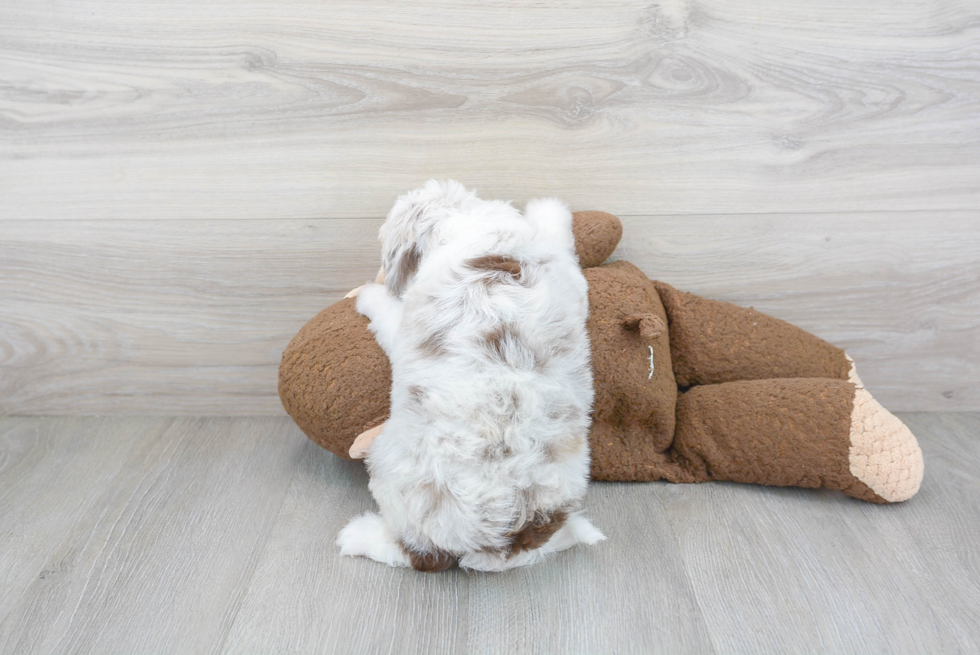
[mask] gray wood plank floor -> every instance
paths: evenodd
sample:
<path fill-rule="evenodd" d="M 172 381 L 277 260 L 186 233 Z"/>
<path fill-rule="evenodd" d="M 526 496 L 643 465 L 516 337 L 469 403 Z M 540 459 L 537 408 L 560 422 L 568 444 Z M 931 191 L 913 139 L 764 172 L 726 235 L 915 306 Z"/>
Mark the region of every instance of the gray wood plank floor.
<path fill-rule="evenodd" d="M 0 428 L 0 653 L 130 652 L 639 653 L 871 653 L 976 652 L 980 647 L 980 440 L 980 414 L 904 414 L 927 455 L 926 481 L 910 503 L 876 507 L 830 492 L 735 485 L 593 484 L 586 509 L 610 539 L 594 548 L 568 551 L 537 567 L 499 575 L 421 574 L 339 556 L 332 542 L 345 521 L 372 505 L 362 465 L 341 461 L 307 441 L 286 418 L 1 418 Z"/>

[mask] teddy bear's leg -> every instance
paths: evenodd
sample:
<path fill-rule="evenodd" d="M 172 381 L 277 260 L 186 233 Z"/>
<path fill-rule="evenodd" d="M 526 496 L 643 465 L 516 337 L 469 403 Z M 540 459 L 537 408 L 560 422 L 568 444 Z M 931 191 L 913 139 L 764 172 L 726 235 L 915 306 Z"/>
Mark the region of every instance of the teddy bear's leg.
<path fill-rule="evenodd" d="M 800 378 L 741 381 L 693 387 L 678 397 L 675 440 L 671 450 L 672 459 L 698 481 L 721 480 L 782 486 L 823 487 L 840 490 L 856 498 L 876 503 L 905 501 L 917 492 L 923 476 L 923 457 L 914 436 L 903 423 L 880 406 L 864 389 L 842 380 Z"/>
<path fill-rule="evenodd" d="M 662 282 L 654 282 L 668 317 L 671 354 L 677 385 L 685 387 L 742 380 L 779 378 L 830 378 L 860 383 L 851 360 L 844 351 L 798 327 L 748 308 L 725 302 L 706 299 L 690 293 L 681 292 Z"/>

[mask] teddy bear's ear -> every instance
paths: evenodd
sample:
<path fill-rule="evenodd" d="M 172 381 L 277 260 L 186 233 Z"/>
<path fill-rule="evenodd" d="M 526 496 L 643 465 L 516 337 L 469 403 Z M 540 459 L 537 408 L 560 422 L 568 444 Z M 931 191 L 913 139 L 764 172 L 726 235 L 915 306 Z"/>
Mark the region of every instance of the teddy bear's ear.
<path fill-rule="evenodd" d="M 601 265 L 614 251 L 622 236 L 623 228 L 619 219 L 611 214 L 599 211 L 580 211 L 573 214 L 573 232 L 575 237 L 576 251 L 582 268 L 588 268 Z"/>

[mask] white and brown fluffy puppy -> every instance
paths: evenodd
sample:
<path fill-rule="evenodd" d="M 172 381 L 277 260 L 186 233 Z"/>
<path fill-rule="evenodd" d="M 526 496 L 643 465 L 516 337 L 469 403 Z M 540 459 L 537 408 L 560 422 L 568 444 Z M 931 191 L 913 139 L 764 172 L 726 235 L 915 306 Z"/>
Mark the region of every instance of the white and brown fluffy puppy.
<path fill-rule="evenodd" d="M 366 455 L 371 491 L 380 508 L 380 516 L 370 512 L 352 520 L 338 535 L 342 554 L 365 556 L 390 565 L 437 571 L 455 565 L 478 570 L 502 570 L 539 561 L 547 555 L 579 543 L 592 544 L 605 538 L 578 510 L 586 490 L 589 473 L 588 433 L 593 392 L 586 321 L 588 312 L 587 287 L 574 251 L 571 212 L 558 199 L 530 201 L 523 215 L 508 203 L 482 200 L 456 182 L 432 182 L 399 198 L 380 231 L 384 284 L 365 285 L 357 296 L 357 310 L 371 320 L 370 328 L 392 365 L 391 415 Z"/>

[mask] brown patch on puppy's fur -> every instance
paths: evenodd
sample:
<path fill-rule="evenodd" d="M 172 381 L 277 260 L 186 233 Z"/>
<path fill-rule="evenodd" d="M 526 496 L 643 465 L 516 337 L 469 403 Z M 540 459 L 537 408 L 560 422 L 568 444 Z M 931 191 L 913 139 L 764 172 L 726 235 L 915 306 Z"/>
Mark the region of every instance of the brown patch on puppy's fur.
<path fill-rule="evenodd" d="M 429 336 L 418 346 L 420 351 L 426 358 L 436 358 L 447 354 L 445 346 L 446 333 L 440 331 L 436 331 Z"/>
<path fill-rule="evenodd" d="M 501 442 L 486 445 L 482 453 L 483 459 L 494 461 L 509 458 L 513 456 L 513 450 L 507 445 Z"/>
<path fill-rule="evenodd" d="M 421 260 L 422 254 L 416 244 L 412 244 L 403 254 L 397 257 L 397 251 L 389 254 L 389 258 L 393 260 L 394 267 L 390 274 L 386 276 L 385 283 L 389 290 L 401 297 L 410 280 L 417 272 Z M 379 279 L 381 274 L 379 271 Z"/>
<path fill-rule="evenodd" d="M 513 533 L 510 554 L 512 556 L 524 551 L 538 548 L 545 544 L 564 523 L 567 518 L 567 512 L 559 510 L 550 514 L 543 512 L 535 512 L 533 518 L 524 524 L 520 529 Z"/>
<path fill-rule="evenodd" d="M 505 326 L 499 326 L 492 331 L 486 334 L 485 338 L 488 348 L 493 355 L 502 360 L 505 358 L 504 341 L 508 334 L 508 328 Z"/>
<path fill-rule="evenodd" d="M 551 461 L 557 461 L 581 454 L 582 451 L 585 446 L 585 439 L 580 435 L 576 435 L 562 440 L 555 443 L 549 444 L 544 448 L 545 456 Z"/>
<path fill-rule="evenodd" d="M 403 284 L 407 284 L 408 279 L 416 274 L 421 258 L 421 254 L 416 246 L 412 245 L 399 261 L 399 275 Z"/>
<path fill-rule="evenodd" d="M 443 503 L 449 501 L 451 497 L 450 491 L 447 487 L 430 482 L 424 482 L 420 484 L 420 489 L 426 492 L 429 496 L 429 500 L 434 507 L 438 507 Z"/>
<path fill-rule="evenodd" d="M 485 346 L 491 356 L 513 367 L 525 370 L 540 369 L 547 365 L 550 359 L 549 353 L 543 353 L 533 348 L 525 340 L 520 332 L 511 325 L 503 324 L 484 335 Z"/>
<path fill-rule="evenodd" d="M 466 265 L 470 268 L 487 271 L 507 273 L 513 277 L 519 276 L 522 270 L 520 264 L 516 260 L 510 259 L 502 255 L 489 255 L 472 259 L 467 261 Z"/>
<path fill-rule="evenodd" d="M 458 557 L 446 551 L 438 550 L 431 552 L 419 552 L 407 547 L 402 543 L 402 547 L 408 555 L 411 561 L 412 568 L 421 572 L 437 572 L 446 570 L 458 566 Z"/>
<path fill-rule="evenodd" d="M 548 419 L 554 421 L 577 421 L 584 417 L 584 413 L 582 409 L 573 405 L 561 405 L 550 409 L 547 413 Z"/>

